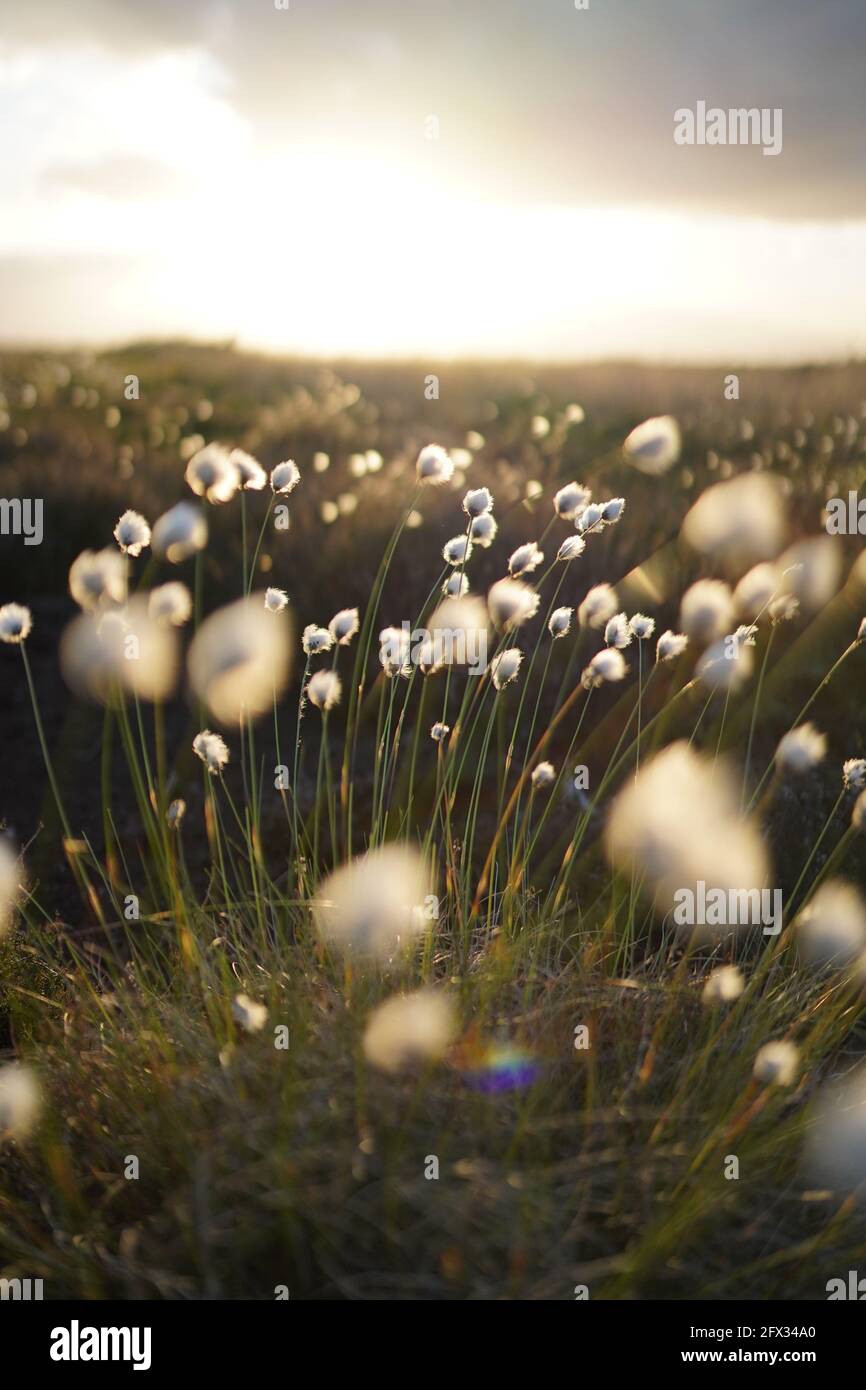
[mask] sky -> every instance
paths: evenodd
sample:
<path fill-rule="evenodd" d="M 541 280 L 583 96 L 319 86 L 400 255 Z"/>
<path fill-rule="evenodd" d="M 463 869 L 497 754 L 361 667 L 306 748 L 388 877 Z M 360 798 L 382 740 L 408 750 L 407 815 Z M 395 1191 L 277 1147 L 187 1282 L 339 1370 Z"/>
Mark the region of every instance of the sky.
<path fill-rule="evenodd" d="M 0 0 L 0 340 L 67 345 L 170 336 L 236 340 L 246 346 L 324 356 L 611 358 L 723 362 L 824 360 L 866 353 L 866 0 L 587 0 L 437 0 L 286 0 L 156 0 Z M 781 151 L 768 157 L 759 144 L 677 144 L 676 112 L 707 107 L 781 110 Z"/>

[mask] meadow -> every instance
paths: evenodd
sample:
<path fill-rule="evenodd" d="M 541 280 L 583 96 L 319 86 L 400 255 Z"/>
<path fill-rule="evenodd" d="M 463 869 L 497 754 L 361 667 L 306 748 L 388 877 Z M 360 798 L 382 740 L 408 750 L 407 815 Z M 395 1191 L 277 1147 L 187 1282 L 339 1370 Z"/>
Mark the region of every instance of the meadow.
<path fill-rule="evenodd" d="M 866 981 L 866 559 L 854 526 L 827 526 L 828 504 L 859 491 L 866 461 L 866 365 L 788 369 L 300 362 L 184 343 L 139 343 L 103 353 L 0 352 L 0 497 L 43 500 L 43 543 L 0 537 L 0 819 L 0 1278 L 43 1278 L 47 1299 L 820 1299 L 866 1257 L 866 1071 L 862 1062 Z"/>

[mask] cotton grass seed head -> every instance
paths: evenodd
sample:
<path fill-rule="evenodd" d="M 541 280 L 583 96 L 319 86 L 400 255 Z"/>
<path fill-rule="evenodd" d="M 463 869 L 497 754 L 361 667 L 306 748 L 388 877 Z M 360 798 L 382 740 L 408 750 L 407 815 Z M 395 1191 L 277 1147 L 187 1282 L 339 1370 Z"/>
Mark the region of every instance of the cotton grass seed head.
<path fill-rule="evenodd" d="M 808 613 L 817 612 L 826 605 L 835 594 L 839 586 L 842 570 L 842 554 L 835 538 L 825 535 L 804 540 L 794 544 L 779 558 L 778 565 L 786 591 L 796 599 L 802 609 Z"/>
<path fill-rule="evenodd" d="M 232 1015 L 243 1031 L 252 1034 L 260 1033 L 266 1025 L 268 1015 L 268 1009 L 264 1004 L 251 998 L 245 993 L 240 993 L 235 996 L 232 1005 Z"/>
<path fill-rule="evenodd" d="M 543 790 L 549 788 L 554 782 L 556 778 L 555 770 L 552 764 L 547 761 L 543 761 L 534 768 L 531 775 L 531 785 L 536 790 Z"/>
<path fill-rule="evenodd" d="M 749 642 L 736 640 L 733 635 L 718 640 L 710 644 L 699 659 L 695 669 L 695 676 L 707 690 L 729 692 L 739 689 L 750 677 L 755 663 Z"/>
<path fill-rule="evenodd" d="M 607 500 L 602 506 L 602 520 L 605 526 L 614 525 L 620 520 L 624 512 L 626 505 L 625 499 L 621 497 L 615 497 Z"/>
<path fill-rule="evenodd" d="M 681 450 L 681 433 L 676 420 L 671 415 L 648 419 L 633 429 L 624 442 L 623 451 L 626 460 L 641 472 L 651 476 L 662 476 L 678 460 Z"/>
<path fill-rule="evenodd" d="M 594 655 L 582 673 L 582 683 L 585 689 L 596 689 L 607 683 L 617 683 L 625 677 L 628 668 L 621 652 L 616 648 L 606 647 Z"/>
<path fill-rule="evenodd" d="M 306 656 L 316 655 L 330 650 L 334 644 L 334 637 L 330 630 L 315 624 L 308 624 L 304 629 L 302 635 L 302 648 Z"/>
<path fill-rule="evenodd" d="M 300 482 L 300 474 L 296 464 L 293 460 L 285 460 L 274 467 L 270 475 L 270 484 L 272 492 L 277 495 L 288 495 L 293 492 Z"/>
<path fill-rule="evenodd" d="M 196 754 L 205 765 L 210 774 L 216 776 L 221 774 L 229 759 L 229 750 L 224 740 L 220 735 L 209 730 L 202 730 L 193 740 L 193 749 Z"/>
<path fill-rule="evenodd" d="M 581 536 L 575 535 L 566 538 L 561 544 L 557 553 L 557 561 L 567 562 L 577 558 L 584 553 L 586 542 Z"/>
<path fill-rule="evenodd" d="M 166 812 L 166 819 L 169 829 L 179 831 L 186 813 L 187 807 L 186 802 L 181 798 L 177 798 L 171 802 Z"/>
<path fill-rule="evenodd" d="M 773 563 L 763 562 L 752 567 L 737 583 L 733 596 L 735 609 L 738 616 L 753 621 L 766 611 L 782 585 L 780 572 Z"/>
<path fill-rule="evenodd" d="M 450 730 L 450 726 L 442 722 L 438 721 L 430 728 L 430 736 L 433 741 L 440 745 L 446 739 Z"/>
<path fill-rule="evenodd" d="M 860 1065 L 848 1077 L 825 1088 L 820 1097 L 810 1128 L 806 1156 L 809 1169 L 821 1183 L 838 1192 L 857 1191 L 859 1203 L 864 1201 L 863 1183 L 866 1179 L 866 1067 Z"/>
<path fill-rule="evenodd" d="M 602 530 L 604 526 L 604 504 L 597 502 L 590 502 L 578 515 L 575 521 L 575 529 L 581 537 Z"/>
<path fill-rule="evenodd" d="M 465 596 L 469 591 L 470 586 L 468 576 L 464 573 L 457 571 L 453 571 L 446 579 L 443 584 L 441 591 L 444 596 L 455 598 Z"/>
<path fill-rule="evenodd" d="M 781 772 L 800 776 L 811 771 L 827 754 L 827 738 L 810 721 L 787 732 L 778 744 L 775 755 L 776 768 Z"/>
<path fill-rule="evenodd" d="M 655 620 L 645 615 L 639 613 L 633 615 L 629 622 L 629 627 L 633 637 L 639 641 L 647 640 L 652 637 L 655 630 Z"/>
<path fill-rule="evenodd" d="M 418 456 L 416 464 L 416 474 L 418 482 L 423 485 L 431 485 L 438 486 L 447 483 L 452 477 L 454 470 L 454 463 L 446 450 L 437 444 L 430 444 L 421 450 Z"/>
<path fill-rule="evenodd" d="M 609 620 L 617 612 L 618 602 L 615 590 L 608 583 L 601 583 L 589 589 L 578 609 L 578 619 L 581 627 L 589 627 L 595 630 L 603 629 Z"/>
<path fill-rule="evenodd" d="M 341 646 L 348 646 L 359 630 L 359 612 L 357 608 L 347 608 L 338 611 L 329 622 L 328 629 L 335 643 Z"/>
<path fill-rule="evenodd" d="M 632 640 L 632 635 L 627 615 L 623 612 L 614 614 L 605 625 L 604 639 L 606 646 L 622 649 L 626 648 Z"/>
<path fill-rule="evenodd" d="M 523 658 L 523 652 L 516 648 L 511 647 L 494 656 L 491 660 L 489 669 L 494 686 L 498 691 L 517 678 Z"/>
<path fill-rule="evenodd" d="M 339 703 L 342 691 L 341 680 L 335 671 L 326 669 L 315 672 L 310 678 L 307 685 L 307 695 L 313 705 L 325 712 L 329 711 Z"/>
<path fill-rule="evenodd" d="M 846 790 L 860 790 L 866 787 L 866 759 L 860 758 L 845 760 L 843 767 L 843 785 Z"/>
<path fill-rule="evenodd" d="M 76 694 L 105 704 L 112 703 L 126 693 L 151 702 L 163 702 L 173 694 L 177 683 L 180 660 L 177 629 L 151 616 L 148 599 L 136 595 L 125 609 L 83 613 L 64 629 L 60 644 L 60 664 L 65 681 Z"/>
<path fill-rule="evenodd" d="M 202 511 L 192 503 L 181 502 L 160 517 L 153 527 L 152 548 L 156 554 L 165 558 L 172 564 L 177 564 L 203 550 L 208 542 L 208 526 Z"/>
<path fill-rule="evenodd" d="M 240 479 L 240 485 L 243 490 L 261 491 L 265 486 L 268 480 L 266 471 L 254 456 L 241 449 L 236 448 L 230 451 L 229 460 L 236 468 Z"/>
<path fill-rule="evenodd" d="M 576 481 L 571 481 L 554 494 L 553 505 L 557 516 L 565 520 L 573 521 L 582 510 L 591 500 L 591 490 Z"/>
<path fill-rule="evenodd" d="M 472 543 L 467 535 L 457 535 L 446 542 L 442 552 L 442 556 L 446 563 L 454 567 L 464 565 L 471 555 L 472 551 Z"/>
<path fill-rule="evenodd" d="M 687 543 L 701 555 L 713 557 L 727 566 L 744 566 L 771 559 L 776 556 L 784 543 L 787 525 L 782 491 L 777 479 L 765 473 L 750 472 L 714 485 L 704 491 L 691 508 L 683 522 L 682 533 Z"/>
<path fill-rule="evenodd" d="M 182 627 L 191 617 L 193 608 L 191 595 L 187 586 L 177 580 L 156 587 L 148 593 L 148 612 L 151 619 L 158 623 Z"/>
<path fill-rule="evenodd" d="M 106 548 L 99 551 L 85 550 L 74 561 L 69 572 L 69 592 L 77 604 L 86 611 L 122 605 L 125 601 L 127 588 L 125 563 L 121 554 L 114 549 Z"/>
<path fill-rule="evenodd" d="M 762 1084 L 789 1087 L 795 1083 L 799 1074 L 800 1062 L 799 1050 L 793 1043 L 783 1040 L 776 1040 L 763 1045 L 754 1058 L 753 1073 L 756 1080 Z"/>
<path fill-rule="evenodd" d="M 554 639 L 562 637 L 570 632 L 574 610 L 572 607 L 563 606 L 554 610 L 550 617 L 548 624 L 549 633 Z"/>
<path fill-rule="evenodd" d="M 418 940 L 430 927 L 436 916 L 427 910 L 432 890 L 430 879 L 424 860 L 416 850 L 406 845 L 391 844 L 372 850 L 340 867 L 320 884 L 315 895 L 313 914 L 316 930 L 325 943 L 355 958 L 386 962 Z"/>
<path fill-rule="evenodd" d="M 411 635 L 406 629 L 389 626 L 379 632 L 379 659 L 385 675 L 390 679 L 411 674 L 410 656 L 411 652 Z"/>
<path fill-rule="evenodd" d="M 490 548 L 498 532 L 498 525 L 491 511 L 486 512 L 473 518 L 469 528 L 469 535 L 473 544 L 483 549 Z"/>
<path fill-rule="evenodd" d="M 489 512 L 493 505 L 493 498 L 488 488 L 483 487 L 469 490 L 465 495 L 462 504 L 464 512 L 471 518 L 477 518 Z"/>
<path fill-rule="evenodd" d="M 0 607 L 0 641 L 9 644 L 21 644 L 26 640 L 32 629 L 32 615 L 28 607 L 11 602 Z"/>
<path fill-rule="evenodd" d="M 516 578 L 533 572 L 542 562 L 544 557 L 542 552 L 535 542 L 529 542 L 518 547 L 509 558 L 508 566 L 511 577 Z"/>
<path fill-rule="evenodd" d="M 363 1050 L 368 1063 L 382 1071 L 393 1075 L 418 1064 L 439 1060 L 443 1056 L 456 1034 L 456 1020 L 452 1004 L 444 994 L 425 988 L 407 996 L 395 996 L 381 1004 L 370 1017 L 363 1036 Z"/>
<path fill-rule="evenodd" d="M 144 517 L 132 510 L 127 510 L 120 517 L 114 529 L 114 536 L 121 551 L 137 558 L 143 549 L 149 545 L 151 540 L 151 529 Z"/>
<path fill-rule="evenodd" d="M 240 485 L 240 475 L 228 451 L 221 445 L 212 443 L 197 452 L 189 461 L 185 474 L 186 482 L 195 494 L 213 504 L 221 504 L 232 500 Z"/>
<path fill-rule="evenodd" d="M 866 907 L 860 894 L 854 886 L 839 880 L 831 880 L 820 886 L 795 920 L 799 954 L 807 964 L 823 968 L 841 969 L 855 960 L 866 948 Z"/>
<path fill-rule="evenodd" d="M 702 993 L 702 1002 L 710 1007 L 733 1002 L 743 993 L 744 981 L 741 971 L 734 965 L 726 965 L 715 968 L 708 977 Z"/>
<path fill-rule="evenodd" d="M 41 1089 L 36 1074 L 30 1067 L 16 1063 L 0 1067 L 0 1143 L 12 1140 L 19 1142 L 27 1138 L 35 1127 L 42 1105 Z"/>
<path fill-rule="evenodd" d="M 253 719 L 270 710 L 287 683 L 291 662 L 291 624 L 288 616 L 277 624 L 265 608 L 262 593 L 257 593 L 224 607 L 207 618 L 194 637 L 188 655 L 188 673 L 193 692 L 208 708 L 219 723 L 229 725 L 246 718 Z"/>
<path fill-rule="evenodd" d="M 268 587 L 265 593 L 264 604 L 266 611 L 275 614 L 282 612 L 287 606 L 290 599 L 286 590 L 274 587 Z"/>
<path fill-rule="evenodd" d="M 540 599 L 536 591 L 528 585 L 516 580 L 505 578 L 493 584 L 488 594 L 488 608 L 491 620 L 498 631 L 508 632 L 523 625 L 533 617 L 538 610 Z"/>
<path fill-rule="evenodd" d="M 660 635 L 656 648 L 656 656 L 657 662 L 669 662 L 680 656 L 687 648 L 689 639 L 687 635 L 682 633 L 675 633 L 669 629 Z"/>
<path fill-rule="evenodd" d="M 722 581 L 713 579 L 701 579 L 692 585 L 683 596 L 680 612 L 680 626 L 692 641 L 705 646 L 731 630 L 734 616 L 733 597 L 729 586 Z"/>

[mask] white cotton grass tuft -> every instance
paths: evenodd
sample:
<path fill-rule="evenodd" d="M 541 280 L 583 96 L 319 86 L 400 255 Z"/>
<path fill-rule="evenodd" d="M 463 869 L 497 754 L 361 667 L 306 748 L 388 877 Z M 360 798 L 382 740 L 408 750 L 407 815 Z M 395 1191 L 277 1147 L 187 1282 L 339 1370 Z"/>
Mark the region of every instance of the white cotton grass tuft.
<path fill-rule="evenodd" d="M 578 557 L 584 553 L 586 544 L 585 540 L 581 536 L 575 535 L 566 538 L 560 546 L 556 557 L 557 561 L 568 562 Z"/>
<path fill-rule="evenodd" d="M 796 918 L 795 925 L 798 951 L 807 964 L 819 967 L 840 969 L 853 962 L 866 948 L 866 906 L 859 892 L 852 884 L 839 880 L 831 880 L 820 886 Z"/>
<path fill-rule="evenodd" d="M 753 1072 L 755 1080 L 765 1085 L 775 1085 L 783 1087 L 790 1087 L 796 1082 L 800 1068 L 800 1052 L 794 1043 L 784 1040 L 775 1040 L 761 1046 L 754 1059 Z"/>
<path fill-rule="evenodd" d="M 750 472 L 719 483 L 706 489 L 694 503 L 683 522 L 682 535 L 692 549 L 705 556 L 713 557 L 727 566 L 739 568 L 776 557 L 785 542 L 787 525 L 783 495 L 779 481 L 766 473 Z"/>
<path fill-rule="evenodd" d="M 606 683 L 615 683 L 621 681 L 627 673 L 627 665 L 619 648 L 605 647 L 594 655 L 582 673 L 582 683 L 585 689 L 599 688 Z"/>
<path fill-rule="evenodd" d="M 605 526 L 614 525 L 620 520 L 624 512 L 626 506 L 626 502 L 625 498 L 619 497 L 609 499 L 602 504 L 602 520 Z"/>
<path fill-rule="evenodd" d="M 777 566 L 768 562 L 760 562 L 747 571 L 738 582 L 734 591 L 733 600 L 737 615 L 747 620 L 754 621 L 767 610 L 782 586 L 782 578 Z"/>
<path fill-rule="evenodd" d="M 732 692 L 740 688 L 750 677 L 753 671 L 754 659 L 750 643 L 744 640 L 737 640 L 734 634 L 711 643 L 700 657 L 695 668 L 695 676 L 705 688 L 714 691 Z"/>
<path fill-rule="evenodd" d="M 618 600 L 615 590 L 608 583 L 601 583 L 589 589 L 578 609 L 578 619 L 581 627 L 589 627 L 596 630 L 604 628 L 609 619 L 617 612 Z"/>
<path fill-rule="evenodd" d="M 856 1192 L 860 1204 L 864 1199 L 863 1185 L 866 1180 L 866 1066 L 861 1064 L 845 1078 L 825 1087 L 812 1114 L 806 1158 L 809 1171 L 822 1185 L 831 1187 L 836 1192 Z"/>
<path fill-rule="evenodd" d="M 733 624 L 734 615 L 733 596 L 728 585 L 722 581 L 714 579 L 702 579 L 695 582 L 683 595 L 680 611 L 680 626 L 690 639 L 696 643 L 704 646 L 729 632 Z"/>
<path fill-rule="evenodd" d="M 450 726 L 440 721 L 438 721 L 432 725 L 430 732 L 430 736 L 432 740 L 438 744 L 443 743 L 450 731 Z"/>
<path fill-rule="evenodd" d="M 481 487 L 476 489 L 470 489 L 463 498 L 462 507 L 465 513 L 471 518 L 477 518 L 491 511 L 493 504 L 493 498 L 488 488 Z"/>
<path fill-rule="evenodd" d="M 411 673 L 411 635 L 406 629 L 389 626 L 379 632 L 379 657 L 380 663 L 387 678 L 408 677 Z"/>
<path fill-rule="evenodd" d="M 558 517 L 572 522 L 591 500 L 591 490 L 578 482 L 572 481 L 565 485 L 555 493 L 553 500 L 554 509 Z"/>
<path fill-rule="evenodd" d="M 202 730 L 193 740 L 193 750 L 203 763 L 211 775 L 221 775 L 229 760 L 229 750 L 222 736 L 209 730 Z"/>
<path fill-rule="evenodd" d="M 23 871 L 20 861 L 5 838 L 0 838 L 0 939 L 10 927 L 18 901 L 22 885 Z"/>
<path fill-rule="evenodd" d="M 368 1020 L 363 1037 L 363 1051 L 368 1062 L 377 1069 L 394 1075 L 415 1065 L 440 1060 L 456 1036 L 457 1026 L 453 1005 L 444 994 L 430 989 L 423 989 L 409 995 L 392 997 L 377 1007 Z"/>
<path fill-rule="evenodd" d="M 291 615 L 277 624 L 266 610 L 261 593 L 255 593 L 216 611 L 197 630 L 188 654 L 188 674 L 193 691 L 220 724 L 231 725 L 242 719 L 255 718 L 270 710 L 287 683 L 291 662 Z"/>
<path fill-rule="evenodd" d="M 237 470 L 242 490 L 262 491 L 268 480 L 266 471 L 255 457 L 240 448 L 231 449 L 229 460 Z"/>
<path fill-rule="evenodd" d="M 496 537 L 498 530 L 498 525 L 491 511 L 473 517 L 469 529 L 469 536 L 473 544 L 483 549 L 489 548 Z"/>
<path fill-rule="evenodd" d="M 388 844 L 369 851 L 335 870 L 318 886 L 313 905 L 314 922 L 320 938 L 327 944 L 353 957 L 370 958 L 385 962 L 410 946 L 429 930 L 436 914 L 428 911 L 432 891 L 430 877 L 423 858 L 415 849 L 403 844 Z"/>
<path fill-rule="evenodd" d="M 491 659 L 489 668 L 494 687 L 498 691 L 517 678 L 523 659 L 523 652 L 517 648 L 511 647 L 496 655 Z"/>
<path fill-rule="evenodd" d="M 308 656 L 317 655 L 328 651 L 333 647 L 335 639 L 329 628 L 325 628 L 315 624 L 308 624 L 303 631 L 301 640 L 303 652 Z"/>
<path fill-rule="evenodd" d="M 847 790 L 860 790 L 866 787 L 866 759 L 859 758 L 845 760 L 842 767 L 843 787 Z"/>
<path fill-rule="evenodd" d="M 359 612 L 357 608 L 346 608 L 338 611 L 331 619 L 328 625 L 328 631 L 336 644 L 342 646 L 348 646 L 359 630 Z"/>
<path fill-rule="evenodd" d="M 777 747 L 775 755 L 775 763 L 779 772 L 801 775 L 810 771 L 823 760 L 827 752 L 827 737 L 816 728 L 810 721 L 791 730 L 783 736 Z"/>
<path fill-rule="evenodd" d="M 631 643 L 632 634 L 626 612 L 619 612 L 609 618 L 604 630 L 604 641 L 607 646 L 619 649 L 625 649 Z"/>
<path fill-rule="evenodd" d="M 548 761 L 543 761 L 535 766 L 531 775 L 531 787 L 536 790 L 541 790 L 549 788 L 556 779 L 556 773 L 552 764 Z"/>
<path fill-rule="evenodd" d="M 538 593 L 530 586 L 514 579 L 504 578 L 494 583 L 488 594 L 488 608 L 491 620 L 498 631 L 507 632 L 523 625 L 536 614 L 540 601 Z"/>
<path fill-rule="evenodd" d="M 435 635 L 445 664 L 452 664 L 465 661 L 467 665 L 483 664 L 489 633 L 489 622 L 487 609 L 480 597 L 468 596 L 444 598 L 426 621 L 427 632 Z"/>
<path fill-rule="evenodd" d="M 551 636 L 556 639 L 567 635 L 571 628 L 574 611 L 573 607 L 563 606 L 555 609 L 551 614 L 548 624 L 548 630 Z"/>
<path fill-rule="evenodd" d="M 336 672 L 328 669 L 315 672 L 309 679 L 307 686 L 307 695 L 313 705 L 327 713 L 340 702 L 342 691 L 342 686 L 340 678 Z"/>
<path fill-rule="evenodd" d="M 655 631 L 655 620 L 643 614 L 635 613 L 629 621 L 629 627 L 632 635 L 636 640 L 641 641 L 650 639 L 653 635 Z"/>
<path fill-rule="evenodd" d="M 236 995 L 232 1003 L 232 1017 L 244 1031 L 250 1034 L 260 1033 L 265 1027 L 268 1016 L 268 1009 L 264 1004 L 253 999 L 245 993 L 241 992 Z"/>
<path fill-rule="evenodd" d="M 652 417 L 634 428 L 624 441 L 623 452 L 627 461 L 640 471 L 651 476 L 660 476 L 667 472 L 678 459 L 681 451 L 681 435 L 678 423 L 672 416 Z"/>
<path fill-rule="evenodd" d="M 136 595 L 125 609 L 83 613 L 73 620 L 62 633 L 60 644 L 60 664 L 65 681 L 76 694 L 103 703 L 111 703 L 125 692 L 149 702 L 163 702 L 173 694 L 177 683 L 180 661 L 177 632 L 173 626 L 151 615 L 147 598 Z"/>
<path fill-rule="evenodd" d="M 26 640 L 32 630 L 32 615 L 30 609 L 17 603 L 11 602 L 0 607 L 0 641 L 9 644 L 20 644 Z"/>
<path fill-rule="evenodd" d="M 768 615 L 771 623 L 774 627 L 783 622 L 790 621 L 797 617 L 800 607 L 799 600 L 791 594 L 783 593 L 772 600 L 768 607 Z"/>
<path fill-rule="evenodd" d="M 179 831 L 187 809 L 186 801 L 181 798 L 177 798 L 171 802 L 166 812 L 166 821 L 169 828 L 170 829 Z"/>
<path fill-rule="evenodd" d="M 529 542 L 518 547 L 511 555 L 508 562 L 509 573 L 513 579 L 533 572 L 543 561 L 544 555 L 535 542 Z"/>
<path fill-rule="evenodd" d="M 26 1139 L 35 1128 L 42 1105 L 42 1094 L 36 1072 L 28 1066 L 18 1063 L 0 1066 L 0 1143 L 11 1140 L 18 1142 Z"/>
<path fill-rule="evenodd" d="M 447 451 L 438 444 L 431 444 L 421 449 L 416 462 L 416 474 L 418 482 L 423 485 L 442 485 L 450 481 L 454 472 L 454 463 Z"/>
<path fill-rule="evenodd" d="M 270 473 L 270 484 L 272 492 L 277 495 L 288 495 L 293 492 L 300 482 L 300 473 L 297 466 L 293 460 L 289 459 L 277 464 Z"/>
<path fill-rule="evenodd" d="M 744 987 L 744 979 L 738 967 L 731 965 L 724 965 L 714 969 L 707 978 L 702 994 L 702 1002 L 708 1007 L 734 1002 L 742 994 Z"/>
<path fill-rule="evenodd" d="M 451 572 L 443 583 L 441 591 L 445 597 L 454 598 L 462 597 L 468 594 L 470 586 L 468 575 L 456 570 Z"/>
<path fill-rule="evenodd" d="M 442 556 L 446 563 L 455 567 L 464 565 L 470 557 L 472 552 L 472 542 L 467 535 L 457 535 L 446 542 L 442 552 Z"/>
<path fill-rule="evenodd" d="M 669 629 L 660 635 L 656 645 L 656 662 L 666 662 L 674 660 L 686 650 L 689 640 L 688 636 L 683 633 L 676 633 Z"/>
<path fill-rule="evenodd" d="M 200 508 L 188 502 L 181 502 L 162 515 L 153 526 L 152 545 L 154 553 L 165 558 L 172 564 L 177 564 L 203 550 L 208 542 L 208 524 Z"/>
<path fill-rule="evenodd" d="M 114 529 L 114 537 L 121 551 L 133 557 L 138 557 L 143 549 L 149 545 L 151 540 L 151 529 L 145 518 L 139 513 L 133 510 L 126 510 L 120 517 Z"/>
<path fill-rule="evenodd" d="M 784 552 L 777 562 L 785 589 L 807 614 L 817 612 L 827 604 L 837 591 L 841 580 L 843 557 L 835 538 L 825 535 L 820 537 L 813 537 L 797 542 Z"/>
<path fill-rule="evenodd" d="M 265 592 L 264 603 L 265 608 L 269 613 L 276 614 L 281 612 L 288 606 L 289 598 L 287 591 L 276 587 L 268 587 Z"/>
<path fill-rule="evenodd" d="M 85 550 L 76 558 L 69 570 L 69 592 L 77 604 L 86 612 L 121 605 L 126 601 L 127 586 L 125 560 L 119 552 L 110 547 L 99 551 Z"/>
<path fill-rule="evenodd" d="M 604 517 L 605 505 L 599 502 L 590 502 L 578 515 L 575 521 L 575 527 L 579 535 L 584 536 L 602 530 L 604 526 Z"/>
<path fill-rule="evenodd" d="M 758 825 L 740 815 L 741 780 L 724 761 L 700 755 L 682 740 L 663 749 L 643 765 L 635 780 L 618 792 L 609 815 L 605 835 L 608 858 L 620 871 L 639 874 L 653 894 L 657 910 L 664 915 L 671 912 L 682 889 L 697 893 L 699 881 L 709 890 L 748 892 L 765 887 L 770 869 L 765 843 Z M 712 936 L 718 928 L 701 928 Z M 692 932 L 694 924 L 683 929 Z"/>
<path fill-rule="evenodd" d="M 150 618 L 159 623 L 182 627 L 192 616 L 193 606 L 191 593 L 185 584 L 178 581 L 170 581 L 149 591 L 148 596 L 148 611 Z"/>
<path fill-rule="evenodd" d="M 213 504 L 226 503 L 234 497 L 240 485 L 240 474 L 227 449 L 220 444 L 210 443 L 191 457 L 185 473 L 185 480 L 195 494 Z"/>

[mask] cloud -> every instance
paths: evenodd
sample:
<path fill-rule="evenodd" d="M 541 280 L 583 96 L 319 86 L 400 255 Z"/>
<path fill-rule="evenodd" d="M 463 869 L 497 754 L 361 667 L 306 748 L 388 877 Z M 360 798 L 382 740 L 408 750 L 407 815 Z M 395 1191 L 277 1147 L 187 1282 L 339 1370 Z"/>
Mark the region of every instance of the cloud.
<path fill-rule="evenodd" d="M 183 192 L 186 183 L 178 171 L 159 161 L 136 155 L 118 154 L 97 160 L 54 164 L 45 171 L 42 181 L 49 187 L 58 186 L 91 195 L 123 201 L 143 201 L 172 198 Z"/>

